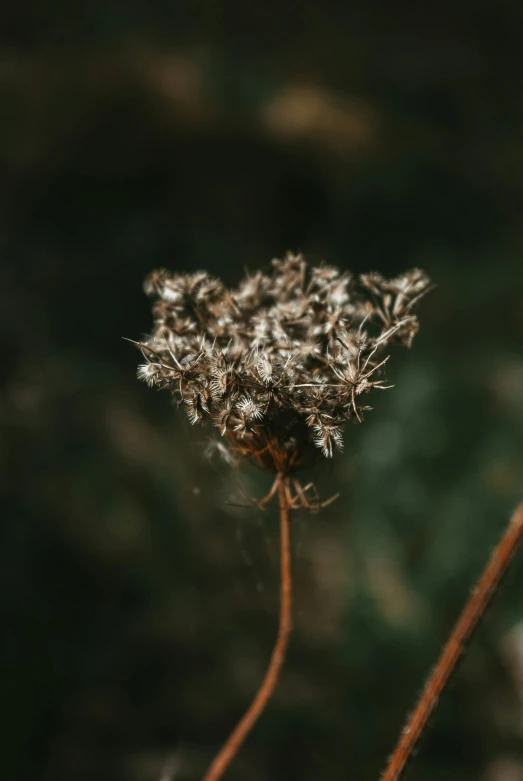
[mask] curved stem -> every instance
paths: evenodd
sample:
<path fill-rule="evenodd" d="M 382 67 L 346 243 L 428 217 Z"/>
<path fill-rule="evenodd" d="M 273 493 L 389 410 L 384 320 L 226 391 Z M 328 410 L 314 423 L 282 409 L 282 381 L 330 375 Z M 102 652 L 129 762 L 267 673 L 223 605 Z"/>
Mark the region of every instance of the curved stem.
<path fill-rule="evenodd" d="M 380 781 L 398 781 L 401 777 L 414 748 L 438 702 L 440 696 L 457 664 L 467 642 L 485 611 L 511 561 L 516 550 L 523 537 L 523 501 L 517 508 L 470 596 L 425 686 L 418 702 L 403 730 L 397 745 L 382 776 Z"/>
<path fill-rule="evenodd" d="M 280 473 L 277 478 L 280 514 L 280 551 L 281 571 L 279 628 L 276 642 L 266 674 L 253 701 L 212 763 L 202 781 L 217 781 L 221 778 L 249 732 L 263 711 L 275 688 L 283 664 L 291 630 L 292 584 L 290 558 L 289 503 L 287 492 L 287 479 Z"/>

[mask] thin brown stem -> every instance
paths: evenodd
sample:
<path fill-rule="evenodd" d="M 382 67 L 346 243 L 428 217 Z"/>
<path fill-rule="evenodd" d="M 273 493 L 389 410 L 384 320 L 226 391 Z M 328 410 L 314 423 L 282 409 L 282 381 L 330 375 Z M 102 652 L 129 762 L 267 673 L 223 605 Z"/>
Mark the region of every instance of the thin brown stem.
<path fill-rule="evenodd" d="M 485 611 L 511 561 L 514 554 L 523 537 L 523 501 L 517 508 L 470 596 L 425 686 L 418 702 L 402 731 L 400 738 L 380 781 L 397 781 L 401 778 L 415 746 L 437 704 L 438 700 L 458 662 L 467 642 Z"/>
<path fill-rule="evenodd" d="M 255 698 L 212 763 L 202 781 L 217 781 L 221 779 L 230 763 L 237 753 L 242 743 L 265 708 L 276 687 L 285 656 L 291 630 L 292 588 L 290 557 L 289 507 L 287 478 L 278 473 L 277 479 L 280 513 L 280 547 L 281 573 L 280 596 L 280 615 L 278 635 L 267 671 Z"/>

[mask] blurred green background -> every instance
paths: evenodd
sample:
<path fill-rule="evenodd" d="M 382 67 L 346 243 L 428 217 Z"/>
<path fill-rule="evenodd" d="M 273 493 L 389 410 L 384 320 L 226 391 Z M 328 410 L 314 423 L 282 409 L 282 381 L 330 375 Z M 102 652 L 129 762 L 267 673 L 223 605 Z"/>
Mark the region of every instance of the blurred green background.
<path fill-rule="evenodd" d="M 523 489 L 523 5 L 517 0 L 442 3 L 269 1 L 48 1 L 5 4 L 0 31 L 0 208 L 2 385 L 1 414 L 2 751 L 1 774 L 6 781 L 128 781 L 197 781 L 252 697 L 269 657 L 277 626 L 278 536 L 274 507 L 263 513 L 248 507 L 241 491 L 261 497 L 268 480 L 248 467 L 239 473 L 204 456 L 211 430 L 190 428 L 166 393 L 155 394 L 134 378 L 139 356 L 121 337 L 139 338 L 152 324 L 141 280 L 155 266 L 178 271 L 207 269 L 230 284 L 290 249 L 347 269 L 395 274 L 413 266 L 423 267 L 438 286 L 420 306 L 421 329 L 411 352 L 396 349 L 386 372 L 395 389 L 369 399 L 375 408 L 362 425 L 347 428 L 345 455 L 315 471 L 315 482 L 323 498 L 339 490 L 342 498 L 318 515 L 294 515 L 295 631 L 279 690 L 226 776 L 229 781 L 376 781 L 416 695 L 480 569 Z M 523 559 L 520 555 L 455 677 L 407 774 L 418 781 L 523 781 Z"/>

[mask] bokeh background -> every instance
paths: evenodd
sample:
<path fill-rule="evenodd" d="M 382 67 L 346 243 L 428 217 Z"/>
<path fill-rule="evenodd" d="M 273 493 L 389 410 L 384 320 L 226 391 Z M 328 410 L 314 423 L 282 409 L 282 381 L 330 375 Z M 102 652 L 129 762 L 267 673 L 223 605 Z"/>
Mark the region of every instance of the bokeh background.
<path fill-rule="evenodd" d="M 523 488 L 523 6 L 518 0 L 449 2 L 270 2 L 48 0 L 5 4 L 0 15 L 0 196 L 2 391 L 1 408 L 2 778 L 12 781 L 197 781 L 256 690 L 270 653 L 277 626 L 278 536 L 275 511 L 254 511 L 242 495 L 263 496 L 268 480 L 248 467 L 239 473 L 204 455 L 212 431 L 190 428 L 165 392 L 156 394 L 134 379 L 139 355 L 122 337 L 139 338 L 152 324 L 141 280 L 155 266 L 188 271 L 205 268 L 230 283 L 291 249 L 347 269 L 395 274 L 416 265 L 426 269 L 437 286 L 420 307 L 421 330 L 411 351 L 396 350 L 386 372 L 395 389 L 370 400 L 375 410 L 346 433 L 346 455 L 315 471 L 316 484 L 323 498 L 340 490 L 339 500 L 319 514 L 294 517 L 295 631 L 279 690 L 226 776 L 231 781 L 376 781 L 404 720 L 466 596 Z M 520 555 L 473 642 L 407 774 L 418 781 L 523 781 L 523 559 Z"/>

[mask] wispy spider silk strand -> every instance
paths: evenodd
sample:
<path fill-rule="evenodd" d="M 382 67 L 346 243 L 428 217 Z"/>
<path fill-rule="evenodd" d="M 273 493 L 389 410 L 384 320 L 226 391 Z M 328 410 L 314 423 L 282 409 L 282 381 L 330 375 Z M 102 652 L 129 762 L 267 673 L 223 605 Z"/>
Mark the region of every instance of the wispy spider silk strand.
<path fill-rule="evenodd" d="M 253 701 L 210 766 L 202 781 L 217 781 L 222 778 L 246 737 L 265 708 L 275 689 L 285 657 L 292 625 L 292 582 L 290 556 L 289 510 L 291 505 L 289 497 L 288 479 L 280 473 L 277 477 L 280 519 L 280 567 L 281 571 L 280 592 L 280 614 L 278 635 L 265 676 Z"/>
<path fill-rule="evenodd" d="M 381 777 L 381 781 L 399 781 L 418 741 L 422 734 L 432 713 L 438 704 L 438 700 L 457 664 L 467 643 L 478 624 L 509 565 L 523 537 L 523 501 L 518 506 L 471 594 L 425 686 L 414 710 L 407 721 L 385 771 Z"/>

